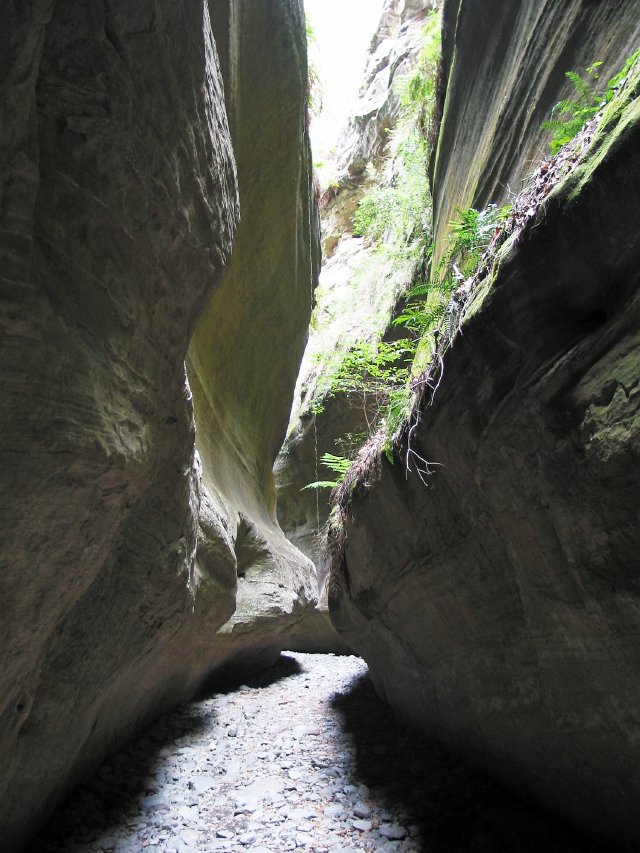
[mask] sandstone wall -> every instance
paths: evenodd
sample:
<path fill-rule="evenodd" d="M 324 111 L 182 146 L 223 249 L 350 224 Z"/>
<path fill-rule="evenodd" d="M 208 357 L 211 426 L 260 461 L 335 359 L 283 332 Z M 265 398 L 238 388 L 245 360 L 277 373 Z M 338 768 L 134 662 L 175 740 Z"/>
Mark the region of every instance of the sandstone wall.
<path fill-rule="evenodd" d="M 237 161 L 241 216 L 228 272 L 202 316 L 189 349 L 189 372 L 195 401 L 196 437 L 212 531 L 202 529 L 198 555 L 208 553 L 211 537 L 217 549 L 221 527 L 233 544 L 238 588 L 235 614 L 216 637 L 217 665 L 225 670 L 268 662 L 278 655 L 288 631 L 298 625 L 307 607 L 313 608 L 318 596 L 314 565 L 284 537 L 276 519 L 273 465 L 286 430 L 298 367 L 303 353 L 320 262 L 318 213 L 313 196 L 311 156 L 306 126 L 307 61 L 303 8 L 298 0 L 264 1 L 233 0 L 211 4 L 213 28 L 220 48 L 233 146 Z"/>
<path fill-rule="evenodd" d="M 516 244 L 506 248 L 489 289 L 476 305 L 445 359 L 443 380 L 432 407 L 425 407 L 411 447 L 425 459 L 438 464 L 426 486 L 414 475 L 406 478 L 403 447 L 394 466 L 381 459 L 379 482 L 356 488 L 348 515 L 343 553 L 334 566 L 330 604 L 333 622 L 356 652 L 365 656 L 378 689 L 399 715 L 496 774 L 525 796 L 534 796 L 617 849 L 634 850 L 639 844 L 640 690 L 638 685 L 640 609 L 637 485 L 640 474 L 640 401 L 638 377 L 640 243 L 635 202 L 640 189 L 638 81 L 628 105 L 601 133 L 585 163 L 555 190 Z M 480 139 L 481 115 L 471 106 L 466 122 L 445 111 L 436 176 L 440 215 L 460 201 L 462 184 L 452 177 L 467 163 L 474 187 L 492 179 L 465 153 L 464 137 Z M 460 50 L 449 72 L 453 92 L 478 66 Z M 443 139 L 458 137 L 450 165 L 444 156 Z M 621 51 L 616 21 L 611 36 L 610 54 Z M 603 6 L 590 4 L 596 22 Z M 481 7 L 462 3 L 467 15 Z M 496 142 L 498 164 L 505 152 Z"/>
<path fill-rule="evenodd" d="M 551 108 L 562 98 L 575 94 L 564 76 L 567 71 L 583 72 L 596 61 L 602 61 L 601 80 L 606 82 L 640 43 L 640 2 L 636 0 L 609 0 L 603 4 L 586 0 L 484 0 L 481 4 L 462 0 L 445 0 L 443 11 L 443 52 L 447 85 L 442 126 L 435 157 L 433 187 L 434 222 L 437 256 L 446 244 L 447 225 L 455 216 L 456 208 L 484 207 L 489 203 L 503 203 L 520 190 L 523 181 L 546 150 L 546 138 L 539 132 L 540 124 L 550 117 Z"/>
<path fill-rule="evenodd" d="M 324 548 L 319 537 L 330 510 L 329 490 L 300 490 L 315 480 L 331 479 L 333 475 L 317 461 L 324 452 L 342 454 L 340 443 L 347 434 L 364 435 L 368 427 L 361 401 L 346 398 L 345 394 L 327 400 L 327 374 L 338 365 L 338 357 L 360 342 L 379 340 L 387 330 L 399 299 L 408 287 L 413 271 L 413 263 L 382 255 L 365 238 L 353 236 L 353 217 L 362 196 L 381 185 L 388 185 L 396 181 L 398 168 L 389 145 L 389 131 L 395 126 L 400 109 L 399 82 L 412 74 L 423 47 L 425 19 L 431 4 L 425 0 L 386 0 L 371 46 L 353 115 L 342 132 L 335 163 L 336 180 L 323 196 L 322 211 L 325 254 L 309 339 L 299 373 L 288 434 L 276 464 L 279 520 L 289 539 L 319 566 L 321 580 L 325 578 Z M 318 405 L 324 410 L 314 415 Z"/>
<path fill-rule="evenodd" d="M 0 284 L 2 299 L 0 502 L 2 537 L 0 581 L 0 833 L 3 849 L 17 848 L 71 786 L 149 717 L 189 696 L 232 649 L 214 634 L 234 613 L 239 559 L 261 547 L 254 519 L 274 530 L 268 473 L 284 428 L 310 303 L 312 273 L 304 102 L 304 40 L 299 2 L 261 3 L 264 41 L 273 63 L 253 73 L 255 39 L 225 38 L 219 17 L 228 4 L 212 3 L 213 27 L 203 1 L 27 0 L 4 8 L 0 42 Z M 230 415 L 225 427 L 243 426 L 248 470 L 227 506 L 200 482 L 214 462 L 195 453 L 193 403 L 183 364 L 197 319 L 227 270 L 239 213 L 236 159 L 239 165 L 243 223 L 237 250 L 255 257 L 248 291 L 236 282 L 237 297 L 244 299 L 264 272 L 266 283 L 243 308 L 264 331 L 244 336 L 235 323 L 236 305 L 219 312 L 209 334 L 232 341 L 222 365 L 234 379 L 215 405 L 232 413 L 242 390 L 247 407 Z M 271 152 L 260 148 L 257 126 L 254 156 L 237 128 L 251 113 L 247 75 L 256 83 L 256 98 L 273 102 L 262 110 L 260 131 L 288 151 L 292 165 L 284 176 L 274 169 L 265 182 L 262 169 Z M 250 228 L 258 198 L 296 245 L 288 267 L 275 261 L 267 279 L 259 246 L 270 237 Z M 313 587 L 304 559 L 289 549 L 284 597 L 289 613 Z M 296 303 L 277 342 L 278 357 L 268 366 L 274 348 L 265 332 L 278 318 L 269 288 L 280 277 Z M 235 69 L 227 94 L 233 134 L 229 133 L 216 40 L 225 64 Z M 228 472 L 237 463 L 232 441 L 219 449 L 218 467 Z M 278 96 L 287 96 L 288 124 L 274 107 Z M 237 105 L 238 91 L 246 102 L 244 113 Z"/>
<path fill-rule="evenodd" d="M 333 475 L 318 462 L 323 453 L 350 454 L 348 435 L 363 436 L 367 430 L 367 416 L 358 395 L 326 399 L 328 374 L 337 367 L 339 356 L 364 340 L 373 341 L 383 338 L 400 296 L 408 289 L 414 265 L 381 255 L 364 238 L 353 236 L 353 217 L 362 196 L 377 186 L 397 182 L 397 168 L 389 143 L 389 131 L 396 125 L 400 109 L 399 84 L 413 72 L 424 43 L 423 29 L 430 4 L 427 0 L 387 0 L 371 45 L 358 98 L 351 117 L 339 138 L 334 166 L 335 177 L 322 199 L 323 239 L 325 254 L 308 343 L 300 369 L 288 435 L 275 465 L 279 521 L 288 538 L 316 564 L 322 597 L 319 609 L 308 612 L 298 630 L 288 638 L 290 647 L 304 651 L 348 651 L 348 647 L 336 634 L 328 620 L 325 589 L 328 567 L 321 535 L 330 511 L 329 490 L 303 490 L 311 481 L 333 479 Z"/>

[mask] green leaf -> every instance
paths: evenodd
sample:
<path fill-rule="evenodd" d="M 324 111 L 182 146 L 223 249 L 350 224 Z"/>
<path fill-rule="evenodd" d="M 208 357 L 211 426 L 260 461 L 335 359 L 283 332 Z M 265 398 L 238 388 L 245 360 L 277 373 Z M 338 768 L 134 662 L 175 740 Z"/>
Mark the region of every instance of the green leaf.
<path fill-rule="evenodd" d="M 562 147 L 575 138 L 587 122 L 595 116 L 602 107 L 610 102 L 631 69 L 640 58 L 640 48 L 628 57 L 622 69 L 609 80 L 603 92 L 595 91 L 594 82 L 599 79 L 598 68 L 603 65 L 603 61 L 595 61 L 584 71 L 592 79 L 586 79 L 576 72 L 568 71 L 565 75 L 573 86 L 575 95 L 556 104 L 551 111 L 552 120 L 541 123 L 541 130 L 552 130 L 553 134 L 550 144 L 551 153 L 555 155 Z"/>
<path fill-rule="evenodd" d="M 308 484 L 301 488 L 300 491 L 311 489 L 329 488 L 332 489 L 339 485 L 339 483 L 336 479 L 336 481 L 316 481 Z"/>
<path fill-rule="evenodd" d="M 346 474 L 352 465 L 353 464 L 352 460 L 347 459 L 344 457 L 325 452 L 320 458 L 321 463 L 326 467 L 338 474 Z"/>

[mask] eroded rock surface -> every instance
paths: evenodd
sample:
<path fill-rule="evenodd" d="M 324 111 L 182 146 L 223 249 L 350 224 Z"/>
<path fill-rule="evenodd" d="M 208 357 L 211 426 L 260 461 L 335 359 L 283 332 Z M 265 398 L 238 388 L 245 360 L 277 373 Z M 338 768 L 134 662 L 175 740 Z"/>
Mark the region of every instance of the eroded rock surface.
<path fill-rule="evenodd" d="M 233 544 L 238 588 L 235 613 L 215 637 L 216 654 L 220 667 L 256 666 L 273 660 L 280 653 L 284 631 L 299 623 L 303 611 L 316 603 L 318 595 L 314 565 L 284 537 L 275 516 L 275 491 L 272 468 L 287 425 L 295 379 L 305 343 L 319 263 L 319 228 L 311 181 L 311 163 L 305 103 L 307 87 L 306 47 L 302 3 L 255 3 L 247 1 L 213 5 L 212 22 L 221 54 L 233 146 L 237 162 L 242 214 L 229 269 L 199 323 L 190 346 L 188 367 L 195 399 L 196 440 L 202 467 L 202 481 L 216 529 L 223 527 Z M 210 534 L 203 529 L 196 562 L 208 552 Z"/>
<path fill-rule="evenodd" d="M 1 507 L 0 638 L 0 822 L 3 850 L 17 847 L 66 791 L 153 714 L 189 696 L 230 651 L 228 639 L 214 634 L 234 614 L 239 563 L 259 555 L 272 580 L 258 583 L 277 616 L 316 598 L 308 563 L 279 535 L 269 507 L 270 469 L 284 429 L 311 300 L 313 240 L 304 114 L 306 78 L 301 4 L 263 3 L 262 34 L 271 62 L 262 68 L 237 29 L 232 40 L 221 19 L 237 17 L 239 3 L 211 3 L 197 1 L 136 3 L 33 0 L 3 9 L 1 68 L 0 238 L 2 303 Z M 246 469 L 241 487 L 223 494 L 210 487 L 211 456 L 194 451 L 194 411 L 183 362 L 197 319 L 222 279 L 226 295 L 232 273 L 238 302 L 227 302 L 208 332 L 225 351 L 229 387 L 215 402 L 244 442 Z M 259 229 L 250 234 L 257 198 L 283 233 L 294 233 L 295 250 L 283 245 L 278 267 L 262 279 Z M 248 133 L 278 141 L 295 165 L 283 176 L 261 171 L 272 152 L 256 146 L 250 161 Z M 237 252 L 254 260 L 242 272 L 251 281 L 241 286 L 229 260 L 239 214 L 237 160 L 243 221 Z M 288 291 L 297 304 L 281 327 L 277 346 L 264 336 Z M 271 85 L 281 87 L 291 119 L 287 124 L 269 100 Z M 221 441 L 216 467 L 234 475 L 237 457 Z M 261 103 L 261 128 L 237 129 Z M 216 43 L 230 75 L 225 99 Z M 248 314 L 255 328 L 242 333 L 234 319 Z M 282 278 L 280 304 L 269 287 L 274 276 Z M 272 383 L 263 377 L 275 350 Z M 246 186 L 264 180 L 253 198 Z M 241 89 L 247 112 L 236 106 Z M 275 559 L 264 554 L 279 542 Z"/>
<path fill-rule="evenodd" d="M 408 3 L 403 0 L 387 0 L 369 51 L 356 108 L 340 138 L 334 166 L 336 176 L 321 199 L 324 259 L 309 338 L 298 378 L 288 434 L 275 466 L 278 495 L 278 519 L 288 538 L 316 564 L 322 601 L 315 613 L 309 610 L 290 640 L 290 647 L 306 651 L 343 651 L 347 648 L 331 626 L 326 609 L 326 579 L 328 570 L 322 534 L 330 509 L 329 490 L 303 490 L 311 482 L 333 478 L 318 460 L 324 452 L 350 456 L 367 434 L 375 405 L 364 405 L 360 396 L 343 394 L 327 399 L 331 376 L 348 350 L 364 341 L 375 342 L 386 336 L 397 302 L 407 289 L 413 273 L 413 262 L 380 251 L 370 241 L 354 234 L 353 217 L 363 196 L 377 186 L 392 186 L 397 180 L 397 152 L 389 142 L 400 111 L 402 85 L 414 71 L 423 47 L 423 30 L 431 3 L 424 0 Z"/>
<path fill-rule="evenodd" d="M 395 125 L 400 109 L 401 79 L 412 72 L 423 45 L 422 31 L 428 12 L 435 5 L 429 0 L 386 0 L 379 25 L 373 37 L 360 91 L 360 96 L 347 126 L 341 136 L 337 158 L 338 182 L 345 182 L 349 179 L 362 180 L 367 167 L 382 156 L 388 143 L 388 133 Z"/>
<path fill-rule="evenodd" d="M 636 98 L 598 138 L 590 157 L 553 193 L 517 243 L 506 250 L 484 298 L 479 298 L 444 362 L 443 380 L 432 406 L 425 406 L 410 447 L 436 468 L 425 484 L 405 471 L 406 442 L 394 466 L 381 459 L 379 481 L 360 486 L 352 496 L 342 557 L 334 568 L 330 596 L 332 620 L 353 648 L 367 660 L 374 683 L 400 715 L 506 780 L 515 789 L 538 798 L 619 849 L 634 850 L 640 841 L 638 813 L 640 753 L 639 624 L 637 485 L 640 473 L 640 399 L 638 377 L 640 243 L 635 200 L 640 189 L 640 117 Z M 455 75 L 472 73 L 459 52 Z M 459 123 L 446 129 L 444 135 L 463 132 Z M 472 4 L 462 4 L 461 14 L 472 15 Z M 473 121 L 463 131 L 473 138 Z M 449 84 L 459 92 L 460 78 Z"/>
<path fill-rule="evenodd" d="M 503 203 L 521 188 L 522 182 L 546 149 L 539 125 L 549 118 L 552 107 L 562 98 L 575 96 L 575 92 L 564 76 L 570 70 L 587 77 L 584 69 L 601 60 L 600 82 L 606 81 L 621 67 L 640 42 L 640 3 L 636 0 L 615 0 L 605 3 L 576 0 L 558 3 L 553 0 L 525 0 L 518 2 L 491 0 L 478 5 L 464 0 L 445 0 L 443 7 L 443 49 L 445 76 L 448 80 L 442 126 L 435 159 L 433 194 L 436 257 L 444 250 L 449 222 L 456 217 L 456 208 L 483 208 L 489 203 Z"/>

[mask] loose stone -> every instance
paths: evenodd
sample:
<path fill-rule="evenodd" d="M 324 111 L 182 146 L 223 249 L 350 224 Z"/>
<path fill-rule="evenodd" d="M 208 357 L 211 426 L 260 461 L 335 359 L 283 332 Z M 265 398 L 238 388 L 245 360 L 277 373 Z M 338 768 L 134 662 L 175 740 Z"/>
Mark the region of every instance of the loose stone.
<path fill-rule="evenodd" d="M 359 801 L 354 807 L 353 812 L 356 818 L 368 818 L 371 813 L 371 809 L 365 804 Z"/>
<path fill-rule="evenodd" d="M 229 853 L 278 853 L 298 850 L 310 853 L 418 853 L 424 846 L 421 836 L 427 826 L 429 849 L 508 853 L 519 848 L 520 834 L 508 835 L 510 823 L 522 827 L 523 821 L 514 821 L 500 794 L 498 806 L 478 808 L 487 787 L 486 779 L 477 783 L 448 757 L 439 756 L 440 766 L 429 776 L 434 754 L 418 765 L 413 739 L 387 717 L 364 678 L 367 668 L 359 658 L 296 654 L 283 658 L 266 688 L 247 687 L 190 704 L 165 718 L 102 767 L 95 779 L 77 793 L 32 848 L 40 853 L 112 853 L 190 853 L 194 851 Z M 552 853 L 591 853 L 590 846 L 550 845 L 547 823 L 535 836 L 535 817 L 526 822 L 526 835 L 537 839 L 530 848 Z M 468 813 L 479 822 L 461 835 L 460 802 L 471 802 Z M 382 761 L 373 749 L 384 735 L 386 756 Z M 358 750 L 350 732 L 358 725 Z M 409 809 L 414 800 L 420 809 Z"/>
<path fill-rule="evenodd" d="M 384 824 L 380 827 L 379 831 L 382 836 L 390 840 L 401 840 L 405 838 L 408 832 L 402 827 L 390 824 Z"/>

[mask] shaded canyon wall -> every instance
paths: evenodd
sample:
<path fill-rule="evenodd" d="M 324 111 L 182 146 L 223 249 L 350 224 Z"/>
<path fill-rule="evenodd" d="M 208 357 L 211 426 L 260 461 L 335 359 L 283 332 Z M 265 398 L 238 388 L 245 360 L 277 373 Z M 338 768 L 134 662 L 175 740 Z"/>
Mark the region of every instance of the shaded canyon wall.
<path fill-rule="evenodd" d="M 329 606 L 334 624 L 368 664 L 377 687 L 402 717 L 498 775 L 517 791 L 534 797 L 619 849 L 636 849 L 640 840 L 639 798 L 640 738 L 638 532 L 638 483 L 640 478 L 639 301 L 640 240 L 636 201 L 640 187 L 640 120 L 637 76 L 626 105 L 599 133 L 585 161 L 553 191 L 516 243 L 507 244 L 445 360 L 443 381 L 432 405 L 424 407 L 411 447 L 425 459 L 438 464 L 426 485 L 405 470 L 406 439 L 393 466 L 381 457 L 377 471 L 355 489 L 346 519 L 346 539 L 333 567 Z M 560 97 L 541 70 L 561 62 L 564 70 L 602 58 L 611 66 L 621 65 L 639 21 L 638 4 L 544 3 L 492 3 L 493 15 L 484 20 L 485 4 L 449 3 L 448 87 L 435 171 L 436 221 L 445 222 L 455 206 L 494 200 L 492 187 L 532 168 L 517 157 L 545 144 L 530 111 L 546 113 Z M 543 8 L 566 40 L 532 52 L 524 47 L 538 38 L 526 22 Z M 506 75 L 530 87 L 526 101 L 516 86 L 514 104 L 501 88 Z M 578 29 L 562 27 L 556 15 L 579 17 Z M 497 113 L 510 116 L 505 137 Z M 509 43 L 491 37 L 505 27 Z M 464 49 L 471 35 L 491 32 Z"/>
<path fill-rule="evenodd" d="M 364 342 L 377 342 L 389 333 L 392 315 L 412 279 L 413 263 L 382 252 L 366 238 L 354 235 L 353 218 L 360 200 L 375 188 L 394 185 L 398 179 L 398 143 L 392 140 L 400 116 L 402 84 L 414 73 L 424 45 L 424 26 L 432 4 L 427 0 L 386 0 L 369 49 L 359 93 L 353 112 L 338 140 L 331 182 L 320 198 L 324 257 L 308 342 L 298 378 L 289 430 L 275 467 L 279 521 L 288 538 L 316 564 L 320 589 L 320 603 L 315 612 L 308 610 L 300 631 L 289 639 L 293 647 L 303 650 L 348 651 L 344 641 L 337 636 L 327 616 L 326 589 L 328 566 L 321 537 L 330 512 L 329 489 L 311 490 L 303 488 L 312 482 L 333 478 L 319 460 L 324 452 L 350 455 L 349 443 L 359 444 L 373 416 L 373 404 L 366 413 L 359 394 L 327 396 L 330 375 L 349 349 Z"/>
<path fill-rule="evenodd" d="M 230 544 L 237 585 L 236 611 L 217 636 L 218 659 L 225 670 L 242 664 L 253 666 L 273 660 L 317 597 L 314 565 L 287 541 L 276 521 L 273 464 L 285 434 L 297 373 L 305 344 L 320 260 L 319 225 L 312 184 L 311 154 L 307 132 L 306 95 L 308 86 L 305 30 L 302 3 L 236 0 L 212 5 L 212 23 L 219 43 L 233 147 L 238 167 L 241 217 L 227 274 L 202 316 L 189 349 L 188 370 L 195 402 L 196 440 L 201 466 L 206 509 L 201 515 L 201 542 L 196 563 L 208 559 L 212 542 L 215 560 L 221 538 Z"/>
<path fill-rule="evenodd" d="M 603 63 L 599 70 L 601 82 L 608 80 L 638 46 L 640 31 L 640 3 L 636 0 L 612 0 L 603 4 L 586 0 L 545 0 L 511 3 L 506 0 L 486 0 L 480 5 L 461 0 L 445 0 L 443 11 L 443 53 L 446 88 L 443 119 L 434 158 L 433 198 L 436 257 L 444 249 L 449 222 L 456 218 L 456 208 L 483 207 L 490 203 L 504 203 L 521 189 L 522 182 L 546 151 L 545 139 L 539 125 L 550 117 L 551 108 L 561 99 L 576 95 L 564 73 L 572 70 L 588 78 L 585 69 L 598 61 Z"/>
<path fill-rule="evenodd" d="M 279 566 L 277 618 L 316 600 L 309 565 L 276 531 L 269 473 L 286 421 L 310 307 L 316 255 L 305 124 L 306 61 L 301 3 L 283 1 L 252 4 L 262 26 L 260 54 L 255 29 L 229 31 L 222 18 L 248 17 L 236 2 L 208 4 L 198 1 L 151 0 L 143 3 L 30 0 L 5 8 L 0 43 L 0 243 L 2 422 L 1 472 L 0 669 L 0 833 L 4 850 L 19 847 L 72 785 L 151 716 L 189 696 L 232 650 L 228 635 L 215 636 L 236 609 L 237 575 L 245 562 Z M 199 316 L 218 287 L 224 301 L 191 355 L 218 374 L 214 405 L 226 418 L 207 453 L 206 379 L 194 371 L 200 453 L 196 453 L 194 410 L 183 362 Z M 274 336 L 267 332 L 288 291 L 295 305 Z M 245 334 L 236 321 L 239 310 L 251 311 L 254 333 Z M 238 427 L 247 468 L 240 473 L 235 434 Z M 288 235 L 270 254 L 262 250 L 278 231 Z M 273 603 L 270 596 L 253 610 L 263 617 Z M 270 233 L 262 233 L 267 209 L 274 220 Z M 218 49 L 227 79 L 226 105 Z M 271 159 L 275 146 L 283 153 L 274 168 Z M 206 362 L 205 347 L 222 353 Z M 258 106 L 261 135 L 252 121 Z M 241 209 L 242 221 L 230 256 Z"/>

